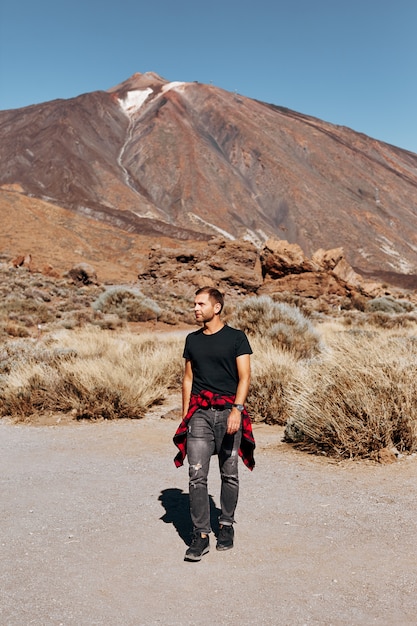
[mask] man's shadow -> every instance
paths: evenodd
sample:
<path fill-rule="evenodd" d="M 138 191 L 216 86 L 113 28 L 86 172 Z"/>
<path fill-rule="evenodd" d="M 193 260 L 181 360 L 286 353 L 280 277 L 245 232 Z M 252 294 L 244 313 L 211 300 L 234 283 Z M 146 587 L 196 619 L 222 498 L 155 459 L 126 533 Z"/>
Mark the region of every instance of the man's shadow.
<path fill-rule="evenodd" d="M 184 492 L 178 488 L 172 488 L 163 490 L 158 498 L 165 510 L 165 514 L 160 518 L 163 522 L 173 524 L 179 535 L 186 545 L 190 545 L 192 536 L 193 528 L 190 513 L 189 494 Z M 210 512 L 210 519 L 211 527 L 215 535 L 218 536 L 219 525 L 218 520 L 221 510 L 215 506 L 212 496 L 209 496 Z"/>

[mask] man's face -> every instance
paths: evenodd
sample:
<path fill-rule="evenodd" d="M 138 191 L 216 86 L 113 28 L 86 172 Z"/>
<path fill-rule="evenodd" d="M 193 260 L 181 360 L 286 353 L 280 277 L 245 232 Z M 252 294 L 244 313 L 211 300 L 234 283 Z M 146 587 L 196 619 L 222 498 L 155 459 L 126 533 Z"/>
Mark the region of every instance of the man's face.
<path fill-rule="evenodd" d="M 197 322 L 202 323 L 206 323 L 211 321 L 220 310 L 220 304 L 211 300 L 208 293 L 202 293 L 196 296 L 194 306 L 195 317 Z"/>

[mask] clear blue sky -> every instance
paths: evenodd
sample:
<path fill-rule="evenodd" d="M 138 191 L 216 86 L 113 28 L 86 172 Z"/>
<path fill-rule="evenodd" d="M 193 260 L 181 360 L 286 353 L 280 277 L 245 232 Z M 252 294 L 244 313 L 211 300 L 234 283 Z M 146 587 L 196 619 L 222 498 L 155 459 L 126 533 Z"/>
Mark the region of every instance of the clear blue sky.
<path fill-rule="evenodd" d="M 170 80 L 203 82 L 345 126 L 417 153 L 417 0 L 214 0 L 203 2 L 196 0 L 70 0 L 0 0 L 0 109 L 17 108 L 57 98 L 70 98 L 86 92 L 107 89 L 125 80 L 135 72 L 153 71 Z"/>

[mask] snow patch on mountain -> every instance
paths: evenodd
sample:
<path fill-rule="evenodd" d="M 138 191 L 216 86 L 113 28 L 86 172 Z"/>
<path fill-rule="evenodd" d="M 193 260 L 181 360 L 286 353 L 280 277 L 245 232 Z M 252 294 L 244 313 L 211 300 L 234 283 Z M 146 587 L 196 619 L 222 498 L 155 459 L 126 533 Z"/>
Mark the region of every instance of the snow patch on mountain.
<path fill-rule="evenodd" d="M 155 90 L 148 88 L 143 90 L 132 90 L 128 92 L 124 98 L 119 98 L 118 100 L 121 107 L 128 116 L 131 117 L 141 108 L 148 98 Z M 188 83 L 177 81 L 173 81 L 163 86 L 160 93 L 163 94 L 174 89 L 180 89 Z"/>
<path fill-rule="evenodd" d="M 161 90 L 162 93 L 166 93 L 168 91 L 172 89 L 175 89 L 183 87 L 187 85 L 187 83 L 179 81 L 173 81 L 163 86 Z"/>
<path fill-rule="evenodd" d="M 125 97 L 125 98 L 119 100 L 120 105 L 125 112 L 129 115 L 131 115 L 138 111 L 153 91 L 151 88 L 148 88 L 144 90 L 137 90 L 129 91 Z"/>

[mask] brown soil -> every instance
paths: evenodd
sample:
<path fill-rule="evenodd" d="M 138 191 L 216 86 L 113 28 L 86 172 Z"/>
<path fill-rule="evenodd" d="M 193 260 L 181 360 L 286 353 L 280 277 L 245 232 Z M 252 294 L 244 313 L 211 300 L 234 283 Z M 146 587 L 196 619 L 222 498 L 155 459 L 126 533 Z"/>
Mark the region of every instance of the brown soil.
<path fill-rule="evenodd" d="M 65 428 L 56 425 L 28 426 L 0 421 L 0 470 L 2 495 L 0 589 L 0 623 L 10 626 L 33 625 L 180 625 L 244 624 L 287 625 L 416 624 L 417 573 L 415 504 L 417 497 L 417 458 L 403 458 L 390 466 L 355 461 L 338 463 L 299 452 L 282 443 L 282 428 L 255 425 L 257 466 L 251 474 L 241 463 L 241 494 L 237 514 L 235 549 L 217 553 L 213 537 L 210 551 L 199 564 L 182 561 L 190 533 L 187 468 L 174 468 L 172 436 L 177 422 L 160 418 L 179 406 L 178 396 L 164 406 L 150 412 L 144 420 L 89 423 L 68 422 Z M 219 497 L 218 472 L 213 458 L 210 480 L 214 529 Z"/>

